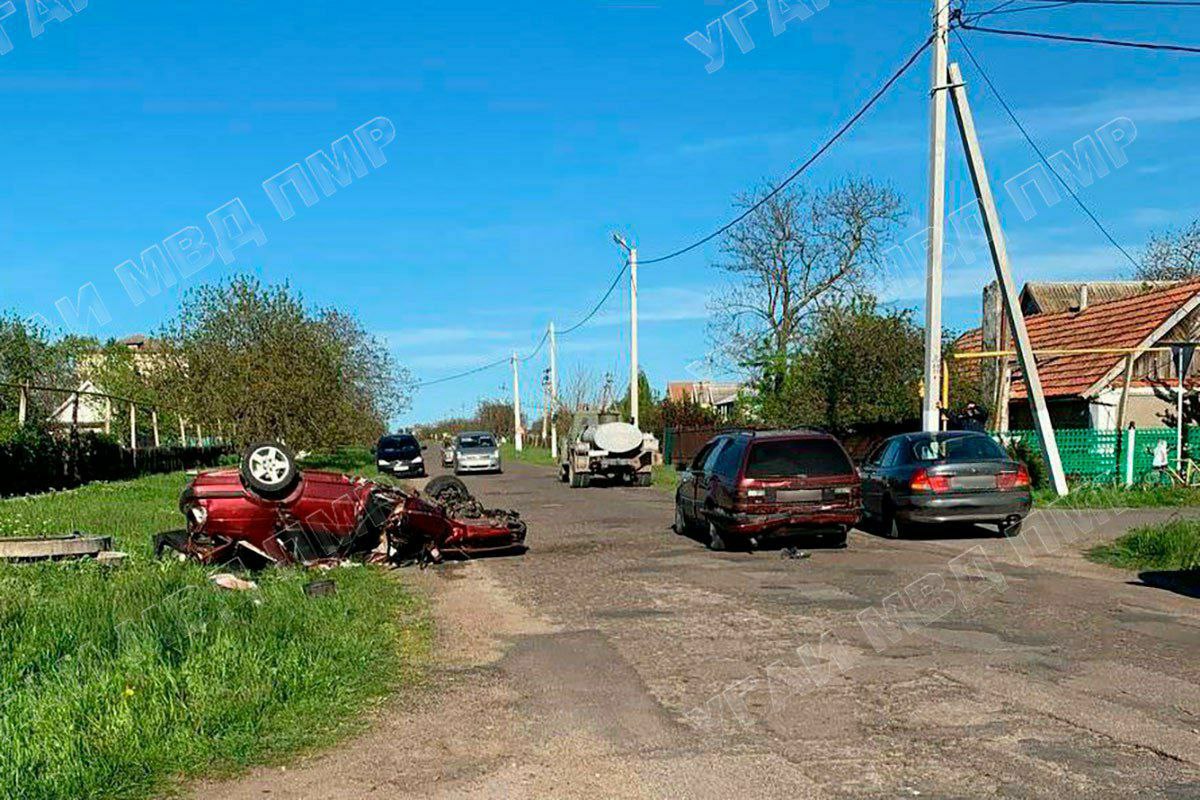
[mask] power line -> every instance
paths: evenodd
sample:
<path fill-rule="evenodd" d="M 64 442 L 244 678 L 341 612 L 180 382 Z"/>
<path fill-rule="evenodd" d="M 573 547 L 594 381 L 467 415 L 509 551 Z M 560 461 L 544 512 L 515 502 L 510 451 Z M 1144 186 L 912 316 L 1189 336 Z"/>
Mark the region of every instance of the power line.
<path fill-rule="evenodd" d="M 415 388 L 421 388 L 457 380 L 492 369 L 510 362 L 512 357 L 505 357 L 471 369 L 436 379 L 418 382 Z M 566 335 L 580 328 L 594 317 L 604 305 L 616 288 L 629 265 L 625 262 L 614 278 L 606 292 L 586 316 L 573 326 L 558 332 L 559 337 Z M 518 358 L 521 363 L 528 362 L 538 355 L 548 340 L 549 332 L 547 327 L 533 351 L 529 354 Z"/>
<path fill-rule="evenodd" d="M 1100 6 L 1157 8 L 1200 8 L 1200 0 L 1023 0 L 1027 5 L 1011 8 L 1013 4 L 1020 0 L 1006 0 L 995 7 L 973 14 L 963 14 L 964 18 L 974 22 L 990 16 L 1037 11 L 1044 11 L 1076 6 Z"/>
<path fill-rule="evenodd" d="M 1080 36 L 1033 31 L 984 27 L 975 25 L 966 21 L 961 21 L 956 28 L 1003 36 L 1089 44 L 1158 51 L 1176 52 L 1193 54 L 1200 53 L 1200 47 L 1168 43 L 1155 43 Z"/>
<path fill-rule="evenodd" d="M 481 366 L 448 376 L 432 380 L 423 381 L 416 384 L 416 388 L 421 388 L 455 380 L 485 371 L 509 362 L 510 358 L 506 357 Z"/>
<path fill-rule="evenodd" d="M 734 219 L 706 236 L 688 245 L 666 255 L 640 261 L 641 265 L 646 265 L 664 262 L 685 254 L 700 247 L 725 233 L 743 221 L 778 194 L 802 174 L 849 131 L 908 70 L 932 43 L 934 37 L 930 36 L 908 58 L 904 63 L 847 122 L 842 125 L 816 152 L 766 195 Z"/>
<path fill-rule="evenodd" d="M 582 327 L 596 315 L 606 302 L 616 288 L 629 266 L 628 260 L 626 261 L 618 272 L 607 290 L 596 305 L 593 307 L 585 317 L 575 324 L 558 332 L 559 337 L 567 335 Z"/>
<path fill-rule="evenodd" d="M 970 60 L 1006 113 L 1046 168 L 1057 180 L 1102 234 L 1136 269 L 1141 266 L 1116 239 L 1052 165 L 1042 149 L 1035 141 L 1022 123 L 967 44 L 964 37 L 955 30 L 955 35 Z"/>

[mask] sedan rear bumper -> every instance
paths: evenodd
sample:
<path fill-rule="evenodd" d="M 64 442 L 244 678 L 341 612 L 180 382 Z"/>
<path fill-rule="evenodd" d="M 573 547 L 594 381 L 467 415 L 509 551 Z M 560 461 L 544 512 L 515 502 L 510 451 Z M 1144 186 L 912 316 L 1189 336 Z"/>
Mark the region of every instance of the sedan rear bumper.
<path fill-rule="evenodd" d="M 988 493 L 939 496 L 935 495 L 913 496 L 894 513 L 899 521 L 921 524 L 966 523 L 998 524 L 1015 519 L 1022 519 L 1029 514 L 1032 506 L 1032 496 L 1026 492 L 996 492 Z"/>

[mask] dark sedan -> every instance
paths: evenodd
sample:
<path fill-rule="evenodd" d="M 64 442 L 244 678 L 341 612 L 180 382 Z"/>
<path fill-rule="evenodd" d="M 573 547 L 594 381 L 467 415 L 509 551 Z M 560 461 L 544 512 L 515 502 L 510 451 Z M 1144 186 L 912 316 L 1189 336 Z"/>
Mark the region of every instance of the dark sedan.
<path fill-rule="evenodd" d="M 1011 459 L 997 442 L 987 435 L 973 432 L 908 433 L 889 439 L 877 448 L 861 467 L 863 504 L 866 516 L 892 538 L 899 538 L 914 524 L 995 524 L 1003 536 L 1016 536 L 1032 505 L 1029 473 L 1024 465 Z"/>

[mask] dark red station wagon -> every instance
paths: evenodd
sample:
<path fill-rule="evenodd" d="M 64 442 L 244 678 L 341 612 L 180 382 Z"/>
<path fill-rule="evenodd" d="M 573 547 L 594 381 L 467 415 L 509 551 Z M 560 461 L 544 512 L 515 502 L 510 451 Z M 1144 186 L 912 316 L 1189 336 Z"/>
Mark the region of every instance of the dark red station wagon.
<path fill-rule="evenodd" d="M 731 544 L 754 549 L 764 537 L 803 534 L 819 534 L 835 546 L 845 546 L 849 529 L 859 521 L 861 509 L 860 477 L 842 445 L 829 434 L 807 431 L 735 431 L 716 436 L 703 447 L 683 474 L 676 494 L 675 529 L 680 535 L 695 530 L 707 533 L 709 548 L 720 550 Z"/>

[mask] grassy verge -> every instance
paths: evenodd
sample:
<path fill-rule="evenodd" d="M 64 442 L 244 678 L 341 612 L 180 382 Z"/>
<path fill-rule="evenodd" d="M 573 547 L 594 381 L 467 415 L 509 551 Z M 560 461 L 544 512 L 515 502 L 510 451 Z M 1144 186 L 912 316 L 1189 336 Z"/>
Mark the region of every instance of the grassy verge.
<path fill-rule="evenodd" d="M 419 680 L 431 633 L 424 605 L 393 578 L 373 568 L 350 568 L 330 574 L 338 586 L 335 596 L 307 599 L 302 590 L 312 574 L 288 568 L 256 576 L 258 591 L 226 592 L 214 589 L 201 566 L 152 559 L 151 534 L 180 525 L 176 501 L 186 478 L 178 473 L 0 502 L 0 536 L 51 534 L 77 529 L 111 536 L 131 558 L 118 568 L 78 563 L 0 566 L 0 757 L 0 798 L 141 798 L 169 790 L 179 779 L 230 772 L 326 744 L 357 729 L 371 707 L 392 692 Z"/>
<path fill-rule="evenodd" d="M 517 461 L 544 466 L 557 466 L 558 462 L 552 457 L 549 448 L 525 445 L 522 451 L 518 453 L 513 443 L 509 442 L 501 445 L 501 455 L 502 461 Z"/>
<path fill-rule="evenodd" d="M 1200 506 L 1200 489 L 1176 486 L 1136 486 L 1131 488 L 1107 485 L 1078 485 L 1071 487 L 1071 493 L 1065 498 L 1059 498 L 1050 489 L 1040 489 L 1034 494 L 1037 505 L 1043 507 L 1072 508 L 1146 508 Z"/>
<path fill-rule="evenodd" d="M 673 493 L 678 485 L 679 481 L 679 477 L 678 472 L 672 464 L 657 465 L 652 468 L 653 480 L 653 485 L 657 488 L 661 490 Z"/>
<path fill-rule="evenodd" d="M 1098 563 L 1131 570 L 1154 570 L 1175 571 L 1200 570 L 1200 520 L 1175 520 L 1166 523 L 1133 529 L 1113 542 L 1095 547 L 1087 553 L 1088 558 Z"/>

